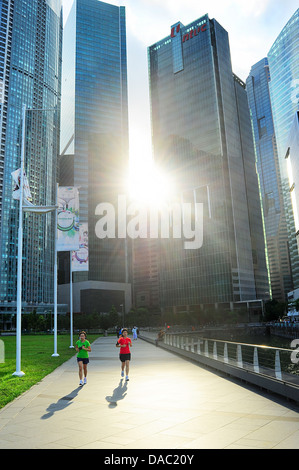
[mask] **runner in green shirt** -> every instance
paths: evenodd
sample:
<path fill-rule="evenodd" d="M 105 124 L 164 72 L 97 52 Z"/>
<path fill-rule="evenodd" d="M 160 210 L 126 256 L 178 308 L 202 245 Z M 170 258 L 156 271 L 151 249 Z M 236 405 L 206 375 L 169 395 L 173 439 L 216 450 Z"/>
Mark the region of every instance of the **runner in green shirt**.
<path fill-rule="evenodd" d="M 89 342 L 86 338 L 86 333 L 82 330 L 79 335 L 79 340 L 76 342 L 77 360 L 79 368 L 79 378 L 80 380 L 79 385 L 82 386 L 82 385 L 87 383 L 87 365 L 89 362 L 89 352 L 91 351 L 91 347 Z M 83 378 L 83 371 L 84 373 L 84 381 L 82 380 Z"/>

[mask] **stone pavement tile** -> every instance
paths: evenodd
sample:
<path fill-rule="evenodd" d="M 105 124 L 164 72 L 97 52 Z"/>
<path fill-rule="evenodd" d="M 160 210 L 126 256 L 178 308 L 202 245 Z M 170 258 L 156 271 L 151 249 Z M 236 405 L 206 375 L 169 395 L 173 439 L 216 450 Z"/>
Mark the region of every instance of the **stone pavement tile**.
<path fill-rule="evenodd" d="M 15 418 L 24 408 L 25 407 L 21 405 L 19 406 L 7 406 L 0 410 L 1 415 L 1 419 L 6 419 L 10 420 Z"/>
<path fill-rule="evenodd" d="M 219 429 L 209 432 L 203 436 L 199 438 L 193 440 L 186 445 L 181 445 L 180 449 L 188 448 L 191 449 L 224 449 L 232 445 L 237 441 L 240 440 L 240 436 L 248 434 L 246 430 L 231 430 L 228 433 L 225 426 Z"/>
<path fill-rule="evenodd" d="M 248 449 L 254 450 L 273 449 L 273 445 L 272 442 L 262 441 L 256 441 L 252 439 L 239 439 L 241 440 L 237 441 L 232 444 L 225 447 L 226 450 L 234 449 L 235 450 L 241 449 L 246 450 L 250 450 Z"/>
<path fill-rule="evenodd" d="M 282 421 L 273 420 L 270 422 L 263 426 L 258 429 L 247 434 L 246 438 L 258 441 L 265 441 L 272 442 L 272 447 L 279 445 L 279 443 L 293 435 L 294 433 L 298 433 L 298 422 Z"/>
<path fill-rule="evenodd" d="M 52 449 L 59 450 L 71 450 L 72 448 L 68 446 L 64 446 L 59 444 L 60 443 L 55 442 L 55 446 L 54 448 L 52 443 L 45 443 L 41 446 L 36 446 L 35 449 L 40 450 L 40 449 L 47 450 L 54 450 Z"/>
<path fill-rule="evenodd" d="M 32 449 L 36 448 L 32 445 L 32 442 L 29 446 L 28 441 L 28 440 L 24 438 L 18 438 L 17 443 L 15 436 L 8 436 L 7 440 L 0 439 L 0 449 L 4 450 L 11 449 Z"/>
<path fill-rule="evenodd" d="M 287 414 L 288 414 L 292 411 L 282 404 L 278 403 L 275 401 L 272 402 L 270 399 L 265 399 L 262 401 L 257 400 L 256 407 L 255 409 L 250 409 L 250 411 L 253 415 L 257 414 L 266 416 L 275 417 L 275 418 L 279 416 L 283 417 Z M 295 414 L 299 420 L 299 417 L 298 412 L 296 412 Z"/>
<path fill-rule="evenodd" d="M 201 435 L 204 435 L 223 427 L 232 422 L 234 422 L 238 419 L 239 415 L 226 413 L 227 414 L 222 414 L 215 412 L 210 413 L 203 413 L 203 414 L 178 425 L 172 427 L 171 429 L 176 431 L 190 432 Z"/>
<path fill-rule="evenodd" d="M 266 424 L 270 422 L 270 419 L 265 417 L 251 417 L 253 416 L 249 414 L 244 416 L 237 419 L 228 425 L 227 426 L 227 430 L 234 429 L 243 429 L 248 431 L 248 433 L 249 433 L 258 429 Z"/>
<path fill-rule="evenodd" d="M 281 442 L 273 447 L 273 449 L 298 449 L 299 435 L 299 431 L 297 431 L 293 433 L 293 434 L 286 438 L 281 440 Z"/>
<path fill-rule="evenodd" d="M 261 440 L 249 439 L 245 437 L 236 441 L 235 443 L 231 445 L 226 447 L 226 449 L 261 449 L 272 449 L 273 447 L 273 442 L 265 440 Z"/>
<path fill-rule="evenodd" d="M 167 435 L 160 433 L 156 433 L 153 435 L 151 435 L 151 438 L 144 437 L 140 439 L 135 440 L 133 447 L 127 446 L 127 448 L 136 449 L 159 449 L 163 450 L 168 449 L 180 449 L 182 444 L 185 443 L 188 449 L 188 443 L 191 442 L 191 439 L 181 436 L 177 436 Z"/>
<path fill-rule="evenodd" d="M 77 448 L 81 450 L 86 449 L 102 449 L 104 450 L 111 449 L 111 451 L 126 449 L 126 446 L 123 446 L 119 444 L 116 447 L 116 444 L 111 442 L 106 442 L 99 440 L 98 441 L 94 441 L 89 443 L 81 446 Z M 130 445 L 128 448 L 132 448 Z"/>
<path fill-rule="evenodd" d="M 7 425 L 10 421 L 10 419 L 0 418 L 0 432 L 2 428 Z"/>
<path fill-rule="evenodd" d="M 161 431 L 169 428 L 171 426 L 166 421 L 154 420 L 155 421 L 148 422 L 145 424 L 135 425 L 135 427 L 130 429 L 130 431 L 125 435 L 131 439 L 136 440 L 140 439 L 144 437 L 151 436 Z M 124 434 L 119 432 L 117 435 L 115 432 L 114 437 L 120 437 Z"/>
<path fill-rule="evenodd" d="M 196 416 L 200 416 L 202 414 L 206 412 L 206 410 L 202 410 L 198 411 L 193 409 L 177 409 L 171 412 L 167 411 L 165 414 L 161 414 L 160 419 L 162 421 L 166 420 L 174 426 L 177 424 L 185 423 Z"/>
<path fill-rule="evenodd" d="M 191 430 L 178 426 L 176 427 L 171 427 L 166 430 L 161 432 L 162 435 L 173 436 L 180 438 L 184 438 L 188 439 L 193 440 L 197 439 L 203 436 L 204 434 L 199 432 L 196 430 Z"/>
<path fill-rule="evenodd" d="M 127 446 L 131 447 L 134 446 L 136 440 L 133 438 L 132 437 L 130 432 L 129 435 L 131 437 L 126 437 L 123 432 L 121 435 L 115 435 L 104 438 L 101 440 L 103 443 L 107 443 L 114 444 L 117 446 L 121 445 L 122 446 Z"/>
<path fill-rule="evenodd" d="M 93 442 L 101 441 L 102 442 L 112 443 L 116 444 L 117 442 L 121 445 L 130 443 L 134 441 L 127 432 L 125 434 L 124 432 L 120 433 L 120 429 L 117 427 L 109 425 L 103 425 L 93 429 L 79 430 L 69 429 L 69 436 L 59 440 L 59 444 L 68 446 L 74 448 L 81 448 L 82 446 L 89 445 Z M 124 443 L 124 437 L 126 438 Z M 65 428 L 65 433 L 67 431 Z"/>

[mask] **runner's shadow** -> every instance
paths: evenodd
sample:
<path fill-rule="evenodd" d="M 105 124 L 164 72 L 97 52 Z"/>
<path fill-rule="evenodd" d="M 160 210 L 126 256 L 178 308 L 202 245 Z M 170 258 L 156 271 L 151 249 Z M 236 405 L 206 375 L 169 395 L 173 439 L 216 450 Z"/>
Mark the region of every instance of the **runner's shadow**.
<path fill-rule="evenodd" d="M 121 379 L 119 384 L 118 387 L 113 390 L 113 395 L 111 396 L 106 396 L 106 399 L 109 403 L 108 407 L 110 408 L 114 408 L 117 406 L 117 402 L 120 400 L 124 399 L 127 393 L 127 384 L 126 380 L 123 384 L 123 379 Z"/>
<path fill-rule="evenodd" d="M 70 393 L 61 398 L 55 403 L 50 404 L 47 409 L 47 413 L 42 416 L 41 419 L 47 419 L 51 418 L 54 414 L 55 412 L 60 411 L 65 409 L 72 404 L 73 399 L 78 395 L 79 390 L 81 390 L 84 388 L 81 386 L 79 386 Z"/>

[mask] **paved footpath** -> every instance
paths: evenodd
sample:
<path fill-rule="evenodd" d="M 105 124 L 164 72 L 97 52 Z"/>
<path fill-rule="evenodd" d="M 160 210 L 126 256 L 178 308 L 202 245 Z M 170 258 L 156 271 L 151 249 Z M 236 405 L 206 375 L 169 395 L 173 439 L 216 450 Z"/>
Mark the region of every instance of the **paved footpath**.
<path fill-rule="evenodd" d="M 126 383 L 120 376 L 119 350 L 115 347 L 116 337 L 102 337 L 93 342 L 88 369 L 88 384 L 79 388 L 76 357 L 69 360 L 28 391 L 0 411 L 0 449 L 257 449 L 299 449 L 299 408 L 272 395 L 263 394 L 253 387 L 246 387 L 237 382 L 195 364 L 140 339 L 133 341 L 130 381 Z"/>

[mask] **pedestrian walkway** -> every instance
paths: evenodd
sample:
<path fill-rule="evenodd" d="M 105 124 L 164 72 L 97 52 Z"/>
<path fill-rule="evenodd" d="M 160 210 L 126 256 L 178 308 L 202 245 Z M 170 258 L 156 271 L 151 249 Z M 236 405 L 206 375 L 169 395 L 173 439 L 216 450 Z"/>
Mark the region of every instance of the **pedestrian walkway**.
<path fill-rule="evenodd" d="M 82 387 L 78 386 L 78 377 L 76 357 L 69 360 L 28 391 L 0 411 L 0 449 L 257 449 L 299 449 L 299 416 L 297 407 L 278 398 L 259 391 L 213 372 L 142 340 L 133 341 L 130 381 L 126 383 L 120 376 L 119 350 L 115 347 L 116 337 L 102 337 L 93 342 L 88 369 L 88 383 Z"/>

